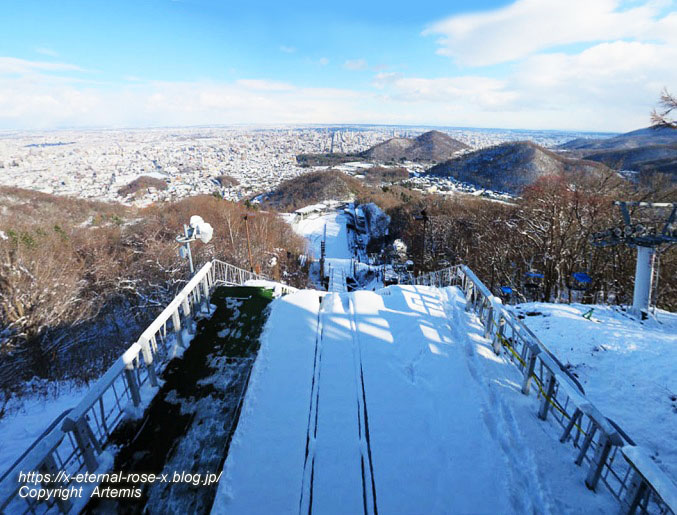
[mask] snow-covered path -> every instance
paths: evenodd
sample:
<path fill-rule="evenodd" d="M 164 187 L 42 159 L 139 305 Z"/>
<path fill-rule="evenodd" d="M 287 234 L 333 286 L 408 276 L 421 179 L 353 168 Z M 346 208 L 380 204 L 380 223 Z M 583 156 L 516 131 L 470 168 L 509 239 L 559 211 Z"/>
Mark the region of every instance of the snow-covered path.
<path fill-rule="evenodd" d="M 324 237 L 324 231 L 326 226 L 326 245 L 325 252 L 327 257 L 325 265 L 329 268 L 340 268 L 346 277 L 353 275 L 351 269 L 353 256 L 348 243 L 348 232 L 346 226 L 346 216 L 342 213 L 334 211 L 318 217 L 307 218 L 294 223 L 293 228 L 299 234 L 305 237 L 308 241 L 311 253 L 318 260 L 321 254 L 321 243 Z"/>
<path fill-rule="evenodd" d="M 575 466 L 571 454 L 557 442 L 558 432 L 537 419 L 534 401 L 519 394 L 519 372 L 502 358 L 494 356 L 474 317 L 463 310 L 464 298 L 453 288 L 443 290 L 418 286 L 403 286 L 372 292 L 326 295 L 320 308 L 320 292 L 304 291 L 275 301 L 252 377 L 244 407 L 213 508 L 214 513 L 515 513 L 608 512 L 616 509 L 610 495 L 586 491 L 582 480 L 586 471 Z"/>

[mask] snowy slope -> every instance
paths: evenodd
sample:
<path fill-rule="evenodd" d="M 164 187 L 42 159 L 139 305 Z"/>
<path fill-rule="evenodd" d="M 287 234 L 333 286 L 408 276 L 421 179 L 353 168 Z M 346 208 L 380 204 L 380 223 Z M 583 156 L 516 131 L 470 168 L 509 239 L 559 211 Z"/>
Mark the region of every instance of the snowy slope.
<path fill-rule="evenodd" d="M 0 475 L 4 473 L 25 450 L 35 441 L 62 412 L 75 406 L 87 391 L 86 387 L 72 387 L 65 383 L 60 388 L 59 394 L 51 398 L 31 397 L 13 403 L 20 404 L 21 408 L 6 415 L 0 420 L 0 465 Z"/>
<path fill-rule="evenodd" d="M 331 268 L 341 269 L 346 277 L 352 276 L 352 254 L 348 242 L 348 233 L 346 227 L 346 216 L 336 211 L 321 216 L 308 218 L 292 224 L 294 231 L 308 239 L 309 249 L 315 258 L 319 260 L 321 253 L 321 244 L 326 226 L 326 265 L 328 273 Z"/>
<path fill-rule="evenodd" d="M 291 513 L 311 509 L 316 513 L 358 513 L 363 511 L 389 513 L 605 513 L 616 509 L 613 499 L 602 490 L 595 495 L 582 484 L 586 471 L 575 466 L 569 450 L 558 442 L 559 431 L 536 419 L 536 403 L 519 392 L 520 376 L 515 367 L 493 354 L 477 320 L 463 310 L 464 298 L 457 290 L 404 285 L 373 292 L 327 295 L 319 312 L 318 292 L 300 292 L 275 301 L 240 420 L 214 504 L 213 513 Z"/>
<path fill-rule="evenodd" d="M 527 325 L 563 362 L 571 364 L 571 371 L 576 374 L 586 390 L 587 397 L 605 413 L 622 427 L 637 444 L 651 450 L 655 462 L 677 483 L 677 314 L 659 311 L 657 321 L 652 319 L 642 322 L 628 316 L 616 307 L 595 305 L 591 322 L 580 316 L 592 306 L 576 304 L 569 305 L 536 303 L 517 305 L 517 312 L 532 313 L 523 320 Z"/>

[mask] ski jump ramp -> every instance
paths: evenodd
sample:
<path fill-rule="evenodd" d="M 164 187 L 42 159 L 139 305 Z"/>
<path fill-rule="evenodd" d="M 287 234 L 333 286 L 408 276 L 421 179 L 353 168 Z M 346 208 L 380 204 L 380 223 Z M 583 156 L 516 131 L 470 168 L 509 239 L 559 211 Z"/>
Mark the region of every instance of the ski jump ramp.
<path fill-rule="evenodd" d="M 464 310 L 465 299 L 458 289 L 400 285 L 375 292 L 331 293 L 304 290 L 276 301 L 266 327 L 241 416 L 231 447 L 213 508 L 213 513 L 577 513 L 607 513 L 619 509 L 608 493 L 587 491 L 582 480 L 586 472 L 575 465 L 568 454 L 560 451 L 556 433 L 543 427 L 528 399 L 520 393 L 521 373 L 503 357 L 494 354 L 476 317 Z"/>

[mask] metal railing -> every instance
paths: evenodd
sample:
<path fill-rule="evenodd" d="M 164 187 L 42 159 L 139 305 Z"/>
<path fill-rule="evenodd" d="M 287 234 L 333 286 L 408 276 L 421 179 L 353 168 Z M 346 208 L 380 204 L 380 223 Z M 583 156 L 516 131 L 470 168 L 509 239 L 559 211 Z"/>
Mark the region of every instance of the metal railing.
<path fill-rule="evenodd" d="M 212 261 L 213 267 L 211 273 L 214 284 L 235 285 L 245 285 L 260 286 L 273 289 L 275 296 L 285 295 L 299 291 L 298 289 L 280 282 L 272 281 L 261 275 L 238 268 L 226 262 L 215 259 Z"/>
<path fill-rule="evenodd" d="M 213 277 L 219 282 L 228 285 L 243 285 L 246 281 L 258 280 L 262 281 L 267 279 L 267 278 L 253 272 L 242 269 L 225 262 L 215 259 L 212 261 L 213 267 Z"/>
<path fill-rule="evenodd" d="M 268 281 L 262 276 L 240 269 L 222 261 L 215 260 L 205 264 L 133 344 L 112 365 L 68 414 L 48 432 L 43 435 L 4 476 L 0 484 L 0 512 L 23 513 L 41 513 L 55 511 L 66 513 L 83 508 L 95 483 L 77 482 L 74 476 L 80 473 L 103 473 L 112 466 L 112 455 L 107 452 L 106 445 L 112 432 L 125 417 L 139 416 L 142 412 L 142 406 L 152 398 L 159 384 L 158 376 L 178 349 L 187 345 L 187 339 L 195 330 L 195 318 L 198 313 L 209 313 L 209 295 L 218 284 L 241 285 L 251 281 L 266 281 L 265 286 L 275 287 L 277 296 L 297 290 L 289 286 Z M 18 493 L 25 486 L 48 489 L 82 487 L 84 495 L 73 501 L 54 497 L 47 501 L 41 501 Z M 44 474 L 43 482 L 36 482 L 21 475 L 31 472 Z"/>
<path fill-rule="evenodd" d="M 585 484 L 593 492 L 601 481 L 619 502 L 623 513 L 644 513 L 677 514 L 677 487 L 651 460 L 648 452 L 637 446 L 619 426 L 601 413 L 585 395 L 583 388 L 554 355 L 526 326 L 518 317 L 504 307 L 500 299 L 496 298 L 467 266 L 459 265 L 417 277 L 416 284 L 441 287 L 448 286 L 459 286 L 466 296 L 466 310 L 475 312 L 484 327 L 484 336 L 492 341 L 493 350 L 497 355 L 507 351 L 508 358 L 519 368 L 523 375 L 521 391 L 528 396 L 532 384 L 536 385 L 539 402 L 538 417 L 545 421 L 550 414 L 562 429 L 560 443 L 570 443 L 576 450 L 575 464 L 589 466 Z"/>

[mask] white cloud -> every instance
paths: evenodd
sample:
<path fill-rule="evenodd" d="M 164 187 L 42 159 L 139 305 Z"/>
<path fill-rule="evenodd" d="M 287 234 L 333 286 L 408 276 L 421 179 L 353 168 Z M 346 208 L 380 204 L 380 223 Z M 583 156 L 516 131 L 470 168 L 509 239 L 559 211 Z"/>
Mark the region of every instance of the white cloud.
<path fill-rule="evenodd" d="M 630 130 L 648 125 L 650 112 L 664 86 L 673 91 L 677 86 L 677 45 L 664 43 L 657 39 L 653 41 L 621 41 L 599 42 L 578 53 L 553 52 L 532 54 L 490 76 L 479 73 L 434 78 L 384 71 L 373 75 L 371 91 L 302 87 L 292 82 L 247 77 L 229 82 L 200 81 L 192 82 L 152 82 L 126 76 L 118 83 L 99 83 L 82 76 L 83 68 L 68 63 L 33 61 L 0 56 L 0 128 L 45 128 L 63 126 L 143 126 L 242 123 L 403 123 L 460 126 L 605 130 L 616 131 Z M 660 29 L 668 34 L 677 17 L 668 15 L 660 20 Z M 328 60 L 305 61 L 315 66 L 328 64 Z"/>
<path fill-rule="evenodd" d="M 253 79 L 241 79 L 235 82 L 237 84 L 243 86 L 249 90 L 256 91 L 286 91 L 294 89 L 294 86 L 290 84 L 281 82 L 267 80 Z"/>
<path fill-rule="evenodd" d="M 344 68 L 353 71 L 358 71 L 367 69 L 367 61 L 364 59 L 356 59 L 354 60 L 346 60 L 343 66 Z"/>
<path fill-rule="evenodd" d="M 677 16 L 673 13 L 661 16 L 666 6 L 672 3 L 661 0 L 650 1 L 642 5 L 629 7 L 620 0 L 518 0 L 509 6 L 491 11 L 455 16 L 434 23 L 424 31 L 424 35 L 440 35 L 438 53 L 454 58 L 460 64 L 471 66 L 483 66 L 521 59 L 539 51 L 573 43 L 590 43 L 631 38 L 648 38 L 675 42 L 677 38 Z"/>
<path fill-rule="evenodd" d="M 491 110 L 508 106 L 518 97 L 516 92 L 508 90 L 505 81 L 487 77 L 473 76 L 427 79 L 429 78 L 410 78 L 389 76 L 386 80 L 393 92 L 393 98 L 408 102 L 426 102 L 445 103 L 450 106 L 464 106 Z M 382 77 L 381 86 L 385 84 Z"/>
<path fill-rule="evenodd" d="M 326 57 L 321 57 L 318 62 L 321 66 L 325 66 L 329 64 L 329 59 Z"/>
<path fill-rule="evenodd" d="M 285 53 L 294 53 L 296 52 L 296 48 L 295 47 L 282 45 L 279 50 Z"/>
<path fill-rule="evenodd" d="M 56 51 L 50 48 L 44 47 L 36 47 L 35 50 L 37 53 L 51 57 L 58 57 L 59 55 Z"/>
<path fill-rule="evenodd" d="M 380 113 L 373 110 L 368 100 L 370 95 L 349 90 L 325 88 L 304 88 L 280 82 L 246 79 L 233 82 L 157 82 L 123 83 L 112 88 L 95 86 L 85 83 L 69 83 L 51 75 L 44 75 L 38 81 L 33 77 L 0 77 L 0 128 L 39 128 L 93 126 L 140 126 L 223 124 L 255 123 L 260 124 L 283 123 L 350 123 L 356 121 L 380 120 Z"/>
<path fill-rule="evenodd" d="M 56 62 L 32 61 L 10 57 L 0 57 L 0 76 L 7 74 L 27 74 L 31 72 L 59 72 L 86 71 L 78 66 L 72 64 Z"/>

